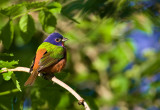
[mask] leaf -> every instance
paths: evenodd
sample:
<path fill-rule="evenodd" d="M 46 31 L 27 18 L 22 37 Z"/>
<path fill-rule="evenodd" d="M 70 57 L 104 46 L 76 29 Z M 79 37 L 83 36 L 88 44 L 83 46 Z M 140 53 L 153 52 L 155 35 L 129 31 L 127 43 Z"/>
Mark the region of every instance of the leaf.
<path fill-rule="evenodd" d="M 60 13 L 62 8 L 61 4 L 57 2 L 52 2 L 50 3 L 46 6 L 47 8 L 52 14 L 56 13 Z"/>
<path fill-rule="evenodd" d="M 11 79 L 11 75 L 14 73 L 12 71 L 8 71 L 8 72 L 1 74 L 3 75 L 3 79 L 7 81 Z"/>
<path fill-rule="evenodd" d="M 152 33 L 152 22 L 151 21 L 146 15 L 142 14 L 137 14 L 139 15 L 134 15 L 133 18 L 136 28 L 137 28 L 144 31 L 149 34 Z"/>
<path fill-rule="evenodd" d="M 19 82 L 16 77 L 15 74 L 12 74 L 11 76 L 12 80 L 16 86 L 19 91 L 22 91 L 20 87 Z"/>
<path fill-rule="evenodd" d="M 41 10 L 39 13 L 39 20 L 42 25 L 44 25 L 45 14 L 44 10 Z"/>
<path fill-rule="evenodd" d="M 77 10 L 82 10 L 84 7 L 84 3 L 82 3 L 82 0 L 76 0 L 74 1 L 73 1 L 66 5 L 62 8 L 62 14 L 63 12 L 66 16 L 66 14 L 71 17 L 73 17 L 75 15 L 75 11 L 76 9 L 76 14 L 79 13 Z"/>
<path fill-rule="evenodd" d="M 21 17 L 19 24 L 19 26 L 22 32 L 27 32 L 27 30 L 28 18 L 29 18 L 28 15 L 23 15 L 25 16 Z"/>
<path fill-rule="evenodd" d="M 12 71 L 8 71 L 8 72 L 1 74 L 3 75 L 3 79 L 7 81 L 11 79 L 12 77 L 12 80 L 16 86 L 17 88 L 17 90 L 18 88 L 20 92 L 21 90 L 21 89 L 18 81 L 15 75 L 15 73 L 14 75 Z"/>
<path fill-rule="evenodd" d="M 55 28 L 57 22 L 55 17 L 51 12 L 47 11 L 41 10 L 39 14 L 39 20 L 42 25 L 43 28 L 45 32 L 49 33 L 49 34 L 54 32 Z"/>
<path fill-rule="evenodd" d="M 74 1 L 70 3 L 67 5 L 63 6 L 62 11 L 61 9 L 61 14 L 74 22 L 80 24 L 80 22 L 75 19 L 74 16 L 75 14 L 72 12 L 78 9 L 82 9 L 83 7 L 82 1 L 81 0 L 77 0 L 75 1 Z"/>
<path fill-rule="evenodd" d="M 6 49 L 9 49 L 11 45 L 13 38 L 14 31 L 13 22 L 14 21 L 10 20 L 8 22 L 2 29 L 1 35 L 2 41 L 3 44 Z"/>
<path fill-rule="evenodd" d="M 33 8 L 40 8 L 46 5 L 47 2 L 48 4 L 48 1 L 44 1 L 42 2 L 24 2 L 20 4 L 13 5 L 0 10 L 0 13 L 7 16 L 15 16 L 21 14 L 23 12 L 27 10 L 25 9 L 29 10 Z"/>
<path fill-rule="evenodd" d="M 81 23 L 72 17 L 63 12 L 62 11 L 62 15 L 63 15 L 74 22 L 79 24 Z"/>
<path fill-rule="evenodd" d="M 35 32 L 35 26 L 34 21 L 31 15 L 26 14 L 27 15 L 23 15 L 25 16 L 21 17 L 19 24 L 19 26 L 21 31 L 21 35 L 25 42 L 31 41 L 30 40 L 34 34 Z"/>
<path fill-rule="evenodd" d="M 24 8 L 23 4 L 15 4 L 17 5 L 13 5 L 6 8 L 0 10 L 0 14 L 1 13 L 4 15 L 9 16 L 13 16 L 17 15 L 21 13 L 25 10 L 25 6 Z"/>
<path fill-rule="evenodd" d="M 14 61 L 8 62 L 9 61 L 4 61 L 0 60 L 0 68 L 10 68 L 14 67 L 14 65 L 18 64 L 18 61 L 12 60 Z"/>
<path fill-rule="evenodd" d="M 47 2 L 48 4 L 48 1 L 41 1 L 43 2 L 39 1 L 41 2 L 35 1 L 37 2 L 25 2 L 24 1 L 23 6 L 24 4 L 27 9 L 28 10 L 34 8 L 40 8 L 45 6 Z"/>

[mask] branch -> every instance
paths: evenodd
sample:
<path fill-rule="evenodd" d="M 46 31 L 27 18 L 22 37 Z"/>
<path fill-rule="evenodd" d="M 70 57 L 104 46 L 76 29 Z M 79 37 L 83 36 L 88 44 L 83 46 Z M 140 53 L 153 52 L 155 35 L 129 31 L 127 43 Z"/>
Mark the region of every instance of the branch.
<path fill-rule="evenodd" d="M 88 105 L 80 95 L 76 92 L 69 86 L 60 80 L 58 79 L 54 76 L 52 79 L 52 81 L 56 83 L 70 92 L 79 102 L 78 103 L 79 105 L 83 105 L 85 108 L 85 110 L 90 110 L 90 107 Z M 29 73 L 29 68 L 23 67 L 17 67 L 13 69 L 2 68 L 2 72 L 0 73 L 4 73 L 8 71 L 18 71 L 25 72 Z M 41 74 L 37 75 L 40 76 L 40 75 Z"/>

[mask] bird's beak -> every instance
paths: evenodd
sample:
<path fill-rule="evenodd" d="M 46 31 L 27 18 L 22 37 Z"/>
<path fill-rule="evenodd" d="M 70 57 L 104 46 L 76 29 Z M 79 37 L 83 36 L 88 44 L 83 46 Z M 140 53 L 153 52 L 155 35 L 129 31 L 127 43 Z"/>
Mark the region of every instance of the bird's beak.
<path fill-rule="evenodd" d="M 67 38 L 63 38 L 62 41 L 63 42 L 67 41 L 69 39 Z"/>

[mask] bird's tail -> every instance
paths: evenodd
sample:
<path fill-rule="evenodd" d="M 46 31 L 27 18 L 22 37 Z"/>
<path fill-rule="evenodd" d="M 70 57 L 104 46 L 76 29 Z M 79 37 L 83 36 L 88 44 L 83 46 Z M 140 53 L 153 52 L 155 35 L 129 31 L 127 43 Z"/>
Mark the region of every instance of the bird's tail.
<path fill-rule="evenodd" d="M 36 78 L 38 75 L 38 71 L 34 70 L 33 70 L 27 81 L 25 82 L 24 86 L 30 85 L 30 86 L 34 84 L 32 83 L 34 83 Z"/>

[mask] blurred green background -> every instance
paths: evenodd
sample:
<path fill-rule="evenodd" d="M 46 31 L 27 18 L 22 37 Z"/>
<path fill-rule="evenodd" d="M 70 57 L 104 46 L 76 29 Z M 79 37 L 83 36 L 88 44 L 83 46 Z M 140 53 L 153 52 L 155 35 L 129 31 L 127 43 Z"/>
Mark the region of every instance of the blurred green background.
<path fill-rule="evenodd" d="M 160 61 L 160 12 L 160 0 L 67 0 L 46 1 L 44 0 L 13 0 L 0 0 L 0 68 L 12 68 L 20 66 L 26 67 L 30 67 L 32 61 L 36 52 L 37 48 L 50 33 L 54 32 L 58 32 L 69 39 L 66 43 L 67 51 L 67 64 L 64 70 L 56 76 L 75 90 L 86 100 L 92 110 L 160 110 Z M 39 77 L 33 86 L 29 87 L 25 87 L 23 86 L 29 75 L 28 73 L 18 72 L 9 72 L 0 74 L 0 110 L 17 110 L 21 109 L 26 110 L 77 110 L 84 109 L 83 106 L 79 106 L 77 100 L 67 91 L 58 85 Z"/>

